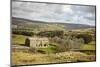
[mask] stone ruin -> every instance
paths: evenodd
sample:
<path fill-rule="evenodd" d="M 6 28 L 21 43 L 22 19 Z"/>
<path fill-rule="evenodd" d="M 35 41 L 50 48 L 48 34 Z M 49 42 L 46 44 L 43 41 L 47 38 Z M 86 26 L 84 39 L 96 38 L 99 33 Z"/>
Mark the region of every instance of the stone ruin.
<path fill-rule="evenodd" d="M 33 48 L 47 48 L 49 45 L 49 39 L 45 37 L 29 37 L 31 38 L 27 38 L 25 41 L 25 45 Z"/>

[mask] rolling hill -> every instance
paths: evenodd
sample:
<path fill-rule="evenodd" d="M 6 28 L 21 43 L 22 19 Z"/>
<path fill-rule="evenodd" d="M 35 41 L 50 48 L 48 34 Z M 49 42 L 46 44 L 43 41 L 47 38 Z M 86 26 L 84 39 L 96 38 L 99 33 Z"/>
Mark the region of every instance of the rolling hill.
<path fill-rule="evenodd" d="M 81 29 L 92 28 L 96 28 L 93 26 L 83 24 L 79 24 L 67 23 L 62 23 L 58 22 L 60 23 L 52 22 L 53 23 L 49 22 L 45 22 L 41 21 L 31 20 L 20 18 L 12 17 L 12 26 L 14 27 L 15 26 L 19 28 L 22 27 L 23 27 L 27 28 L 25 27 L 29 28 L 33 28 L 39 30 L 68 30 Z"/>

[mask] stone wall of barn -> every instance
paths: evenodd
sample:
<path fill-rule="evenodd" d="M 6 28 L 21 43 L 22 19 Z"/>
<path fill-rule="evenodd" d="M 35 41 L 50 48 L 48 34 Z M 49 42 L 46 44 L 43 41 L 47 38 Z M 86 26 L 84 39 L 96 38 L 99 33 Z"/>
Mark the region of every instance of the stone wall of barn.
<path fill-rule="evenodd" d="M 41 48 L 47 48 L 49 45 L 49 39 L 45 37 L 41 38 L 37 37 L 32 37 L 34 38 L 27 38 L 30 40 L 26 40 L 30 42 L 28 43 L 30 47 Z M 27 42 L 26 41 L 26 43 L 27 43 Z"/>

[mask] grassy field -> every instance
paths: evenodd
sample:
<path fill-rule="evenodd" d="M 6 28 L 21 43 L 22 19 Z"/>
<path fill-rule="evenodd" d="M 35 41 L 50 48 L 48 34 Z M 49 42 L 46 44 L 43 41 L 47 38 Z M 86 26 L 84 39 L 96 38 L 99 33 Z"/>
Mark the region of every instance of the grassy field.
<path fill-rule="evenodd" d="M 25 43 L 25 39 L 29 36 L 19 35 L 13 34 L 12 37 L 12 45 L 21 45 Z"/>
<path fill-rule="evenodd" d="M 54 53 L 56 48 L 55 46 L 51 46 L 51 45 L 47 48 L 37 48 L 40 50 L 44 50 L 48 52 L 49 53 Z"/>
<path fill-rule="evenodd" d="M 65 52 L 53 54 L 47 54 L 33 53 L 18 52 L 12 52 L 12 63 L 13 65 L 17 65 L 32 64 L 39 64 L 54 63 L 59 63 L 68 62 L 72 62 L 87 61 L 95 61 L 95 56 L 93 55 L 87 55 L 83 53 L 79 52 Z"/>
<path fill-rule="evenodd" d="M 13 65 L 17 65 L 32 64 L 41 64 L 56 63 L 71 62 L 79 62 L 83 61 L 81 62 L 86 61 L 95 61 L 95 52 L 86 52 L 72 51 L 58 53 L 54 53 L 56 48 L 56 46 L 52 44 L 50 44 L 48 48 L 38 48 L 38 50 L 43 50 L 48 51 L 48 54 L 36 53 L 32 52 L 32 51 L 25 49 L 26 50 L 23 49 L 19 50 L 18 48 L 18 52 L 16 48 L 15 51 L 13 49 L 12 54 L 12 63 Z M 28 37 L 30 36 L 18 35 L 12 34 L 12 45 L 20 45 L 18 46 L 23 45 L 24 47 L 25 39 Z M 85 43 L 81 49 L 82 50 L 96 50 L 95 47 L 95 41 L 91 41 L 90 43 L 86 44 Z"/>
<path fill-rule="evenodd" d="M 96 50 L 96 46 L 95 43 L 96 45 L 95 41 L 91 41 L 91 42 L 87 44 L 83 44 L 85 45 L 80 49 L 85 50 Z"/>
<path fill-rule="evenodd" d="M 95 45 L 91 45 L 85 44 L 82 48 L 82 50 L 97 50 L 95 48 L 96 46 Z"/>

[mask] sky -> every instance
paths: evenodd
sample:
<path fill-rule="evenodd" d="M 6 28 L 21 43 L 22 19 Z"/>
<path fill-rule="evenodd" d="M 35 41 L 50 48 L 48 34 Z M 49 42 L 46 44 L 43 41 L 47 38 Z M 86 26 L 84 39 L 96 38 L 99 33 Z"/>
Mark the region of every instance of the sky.
<path fill-rule="evenodd" d="M 52 22 L 63 23 L 68 23 L 83 24 L 91 25 L 95 26 L 95 6 L 89 6 L 71 5 L 65 4 L 67 5 L 61 4 L 55 4 L 51 3 L 53 4 L 49 3 L 50 4 L 46 3 L 43 3 L 29 2 L 13 1 L 12 4 L 12 16 L 15 17 L 28 19 L 33 20 L 35 20 L 49 22 L 54 23 Z"/>

